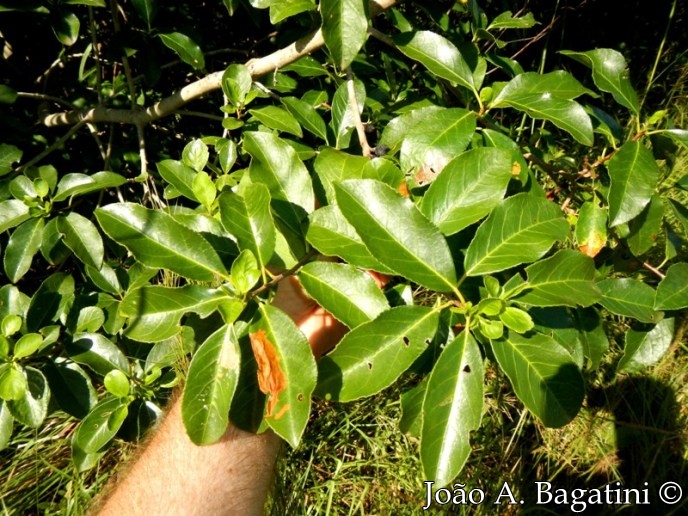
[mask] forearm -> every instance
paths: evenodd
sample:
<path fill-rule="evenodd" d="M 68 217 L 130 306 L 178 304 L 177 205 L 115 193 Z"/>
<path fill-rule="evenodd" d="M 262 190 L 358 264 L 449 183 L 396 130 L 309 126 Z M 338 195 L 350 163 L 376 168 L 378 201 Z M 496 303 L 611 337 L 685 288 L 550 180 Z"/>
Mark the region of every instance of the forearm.
<path fill-rule="evenodd" d="M 157 432 L 124 478 L 102 505 L 98 515 L 135 515 L 140 514 L 191 515 L 224 514 L 259 515 L 263 513 L 263 505 L 271 482 L 275 462 L 280 446 L 280 440 L 271 430 L 259 435 L 242 431 L 231 425 L 221 440 L 212 445 L 198 446 L 191 442 L 184 430 L 180 412 L 180 400 L 176 400 Z"/>

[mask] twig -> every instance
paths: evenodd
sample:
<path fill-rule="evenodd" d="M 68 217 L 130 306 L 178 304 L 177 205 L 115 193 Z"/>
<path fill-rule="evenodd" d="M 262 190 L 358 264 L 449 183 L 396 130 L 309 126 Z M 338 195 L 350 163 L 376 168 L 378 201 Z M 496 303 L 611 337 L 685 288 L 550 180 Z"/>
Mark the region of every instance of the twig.
<path fill-rule="evenodd" d="M 183 110 L 179 110 L 174 114 L 185 116 L 192 116 L 209 119 L 214 121 L 218 121 L 222 122 L 225 117 L 217 115 L 213 115 L 206 113 L 197 111 Z"/>
<path fill-rule="evenodd" d="M 93 8 L 89 5 L 88 9 L 89 19 L 89 26 L 91 38 L 92 51 L 93 51 L 96 68 L 96 84 L 98 103 L 102 104 L 103 100 L 102 95 L 102 71 L 99 48 L 97 38 L 97 28 L 93 12 Z"/>
<path fill-rule="evenodd" d="M 219 71 L 210 74 L 186 86 L 150 107 L 143 110 L 126 110 L 98 107 L 82 111 L 73 111 L 51 114 L 43 117 L 42 122 L 49 127 L 74 124 L 83 121 L 91 123 L 108 122 L 127 124 L 144 125 L 173 113 L 187 103 L 220 88 L 223 71 Z M 274 71 L 322 47 L 324 43 L 322 32 L 318 30 L 275 52 L 265 57 L 249 60 L 246 64 L 253 78 L 261 76 Z M 374 13 L 380 12 L 396 4 L 398 0 L 371 0 L 371 8 Z"/>
<path fill-rule="evenodd" d="M 43 151 L 26 163 L 15 168 L 10 174 L 14 175 L 34 165 L 39 162 L 45 157 L 62 145 L 82 127 L 87 122 L 81 121 L 70 128 L 68 132 Z"/>
<path fill-rule="evenodd" d="M 349 106 L 353 116 L 354 122 L 363 156 L 370 158 L 372 154 L 371 148 L 367 140 L 363 123 L 361 119 L 361 112 L 356 97 L 354 78 L 350 66 L 347 69 L 347 88 L 349 99 Z"/>
<path fill-rule="evenodd" d="M 648 263 L 646 262 L 642 262 L 642 266 L 653 273 L 658 277 L 661 279 L 665 279 L 665 274 L 663 273 L 659 270 Z"/>
<path fill-rule="evenodd" d="M 284 272 L 276 275 L 268 282 L 257 288 L 251 291 L 247 295 L 247 301 L 257 296 L 270 289 L 287 277 L 292 275 L 312 259 L 319 254 L 317 250 L 311 249 L 292 267 Z"/>

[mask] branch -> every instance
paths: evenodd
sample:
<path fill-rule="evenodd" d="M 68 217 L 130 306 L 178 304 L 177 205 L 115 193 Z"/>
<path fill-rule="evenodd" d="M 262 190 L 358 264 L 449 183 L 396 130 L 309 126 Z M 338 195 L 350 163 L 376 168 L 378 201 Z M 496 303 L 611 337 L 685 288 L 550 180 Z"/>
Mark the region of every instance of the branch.
<path fill-rule="evenodd" d="M 98 107 L 87 110 L 62 112 L 48 115 L 42 118 L 43 124 L 48 127 L 71 125 L 81 122 L 92 123 L 100 123 L 104 122 L 139 125 L 146 125 L 151 122 L 170 115 L 189 102 L 221 88 L 221 78 L 224 71 L 219 71 L 210 74 L 186 86 L 145 110 L 126 110 Z M 249 60 L 246 65 L 254 79 L 272 72 L 293 62 L 324 46 L 322 31 L 318 30 L 275 52 L 265 57 Z M 395 5 L 398 0 L 371 0 L 371 12 L 375 15 Z"/>

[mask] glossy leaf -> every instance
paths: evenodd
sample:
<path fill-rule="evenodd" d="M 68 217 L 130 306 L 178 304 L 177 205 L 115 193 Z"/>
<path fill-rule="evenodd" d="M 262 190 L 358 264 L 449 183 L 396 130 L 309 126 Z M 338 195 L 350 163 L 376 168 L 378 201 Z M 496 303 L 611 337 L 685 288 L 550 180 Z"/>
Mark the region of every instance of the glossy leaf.
<path fill-rule="evenodd" d="M 609 348 L 609 340 L 605 331 L 602 318 L 599 312 L 596 308 L 591 307 L 574 311 L 575 325 L 578 330 L 584 354 L 590 361 L 592 370 L 597 370 L 602 360 Z"/>
<path fill-rule="evenodd" d="M 534 323 L 530 315 L 525 311 L 515 307 L 509 306 L 504 309 L 499 315 L 499 318 L 505 327 L 517 333 L 523 334 L 533 329 Z"/>
<path fill-rule="evenodd" d="M 196 174 L 192 168 L 179 161 L 173 160 L 164 160 L 157 163 L 157 168 L 160 175 L 165 181 L 171 185 L 182 195 L 193 201 L 198 201 L 193 189 L 193 181 Z"/>
<path fill-rule="evenodd" d="M 80 24 L 79 18 L 73 13 L 67 10 L 58 8 L 57 10 L 51 12 L 51 24 L 53 32 L 60 43 L 66 46 L 70 46 L 76 43 L 79 34 Z"/>
<path fill-rule="evenodd" d="M 273 200 L 273 205 L 278 204 L 282 207 L 280 211 L 285 223 L 297 234 L 301 234 L 301 223 L 308 213 L 314 209 L 314 196 L 311 178 L 306 168 L 296 154 L 293 148 L 283 140 L 269 133 L 249 132 L 244 134 L 244 148 L 252 157 L 249 169 L 249 176 L 253 182 L 264 184 L 268 189 Z"/>
<path fill-rule="evenodd" d="M 653 307 L 657 310 L 678 310 L 688 307 L 688 263 L 681 262 L 672 265 L 667 271 L 666 275 L 662 280 L 657 287 L 656 296 Z"/>
<path fill-rule="evenodd" d="M 313 0 L 282 0 L 277 2 L 273 1 L 270 4 L 270 20 L 272 24 L 276 24 L 285 19 L 300 13 L 307 11 L 315 10 L 316 6 Z"/>
<path fill-rule="evenodd" d="M 222 193 L 218 200 L 221 220 L 226 230 L 236 238 L 239 248 L 243 250 L 250 250 L 256 258 L 261 270 L 266 267 L 274 252 L 276 239 L 276 228 L 270 210 L 270 194 L 267 187 L 262 184 L 252 184 L 245 187 L 240 194 L 229 192 Z"/>
<path fill-rule="evenodd" d="M 5 273 L 11 282 L 15 283 L 25 275 L 29 271 L 34 255 L 39 251 L 43 236 L 44 222 L 42 218 L 35 218 L 22 223 L 12 234 L 8 241 L 3 260 Z"/>
<path fill-rule="evenodd" d="M 493 19 L 488 26 L 487 30 L 522 29 L 532 28 L 537 23 L 532 13 L 527 13 L 523 16 L 519 17 L 512 15 L 512 11 L 504 11 Z"/>
<path fill-rule="evenodd" d="M 259 310 L 259 316 L 250 327 L 250 337 L 252 349 L 257 362 L 260 391 L 268 395 L 265 416 L 266 424 L 293 447 L 298 445 L 310 415 L 311 397 L 316 384 L 317 372 L 315 361 L 307 339 L 299 330 L 288 315 L 271 305 L 262 305 Z"/>
<path fill-rule="evenodd" d="M 73 362 L 58 358 L 54 361 L 46 361 L 43 371 L 48 381 L 54 401 L 58 404 L 60 409 L 77 418 L 82 419 L 86 416 L 97 402 L 97 394 L 89 376 L 79 365 Z"/>
<path fill-rule="evenodd" d="M 594 95 L 594 92 L 586 88 L 569 73 L 561 70 L 543 74 L 533 72 L 529 72 L 520 74 L 515 77 L 504 86 L 492 103 L 493 106 L 497 106 L 503 101 L 509 98 L 535 94 L 547 94 L 551 97 L 556 97 L 562 99 L 572 100 L 584 94 L 589 94 Z"/>
<path fill-rule="evenodd" d="M 372 395 L 391 385 L 429 346 L 437 330 L 440 313 L 427 307 L 413 306 L 401 306 L 382 312 L 376 319 L 358 326 L 346 335 L 332 352 L 321 359 L 318 364 L 318 386 L 315 393 L 323 398 L 341 401 L 349 401 Z"/>
<path fill-rule="evenodd" d="M 251 88 L 253 81 L 251 74 L 246 66 L 242 64 L 231 64 L 225 71 L 222 76 L 221 87 L 228 101 L 237 109 L 243 107 L 247 96 Z"/>
<path fill-rule="evenodd" d="M 132 4 L 138 14 L 148 26 L 149 30 L 157 12 L 157 0 L 132 0 Z"/>
<path fill-rule="evenodd" d="M 97 209 L 95 214 L 104 232 L 114 240 L 125 247 L 141 262 L 148 267 L 168 269 L 184 277 L 200 281 L 213 281 L 216 276 L 227 276 L 226 269 L 215 251 L 203 237 L 178 223 L 170 216 L 164 212 L 147 209 L 140 205 L 131 203 L 116 203 Z"/>
<path fill-rule="evenodd" d="M 190 38 L 184 34 L 177 32 L 162 34 L 158 34 L 163 44 L 172 50 L 186 63 L 190 65 L 197 70 L 201 70 L 205 68 L 205 63 L 204 56 L 199 46 Z"/>
<path fill-rule="evenodd" d="M 290 113 L 284 109 L 276 106 L 266 106 L 261 108 L 249 110 L 249 113 L 253 116 L 260 122 L 267 127 L 282 132 L 292 134 L 300 138 L 304 135 L 297 119 Z"/>
<path fill-rule="evenodd" d="M 26 377 L 24 368 L 15 363 L 3 362 L 0 366 L 0 400 L 9 401 L 23 399 L 28 388 L 28 382 Z"/>
<path fill-rule="evenodd" d="M 75 334 L 71 343 L 65 346 L 68 355 L 75 362 L 87 366 L 100 375 L 104 376 L 112 370 L 117 369 L 129 375 L 129 361 L 119 347 L 101 334 L 84 332 Z"/>
<path fill-rule="evenodd" d="M 465 87 L 473 91 L 476 89 L 472 71 L 459 51 L 450 41 L 436 33 L 428 31 L 418 31 L 409 33 L 402 33 L 393 38 L 399 50 L 407 56 L 421 63 L 431 72 L 440 77 Z"/>
<path fill-rule="evenodd" d="M 309 216 L 309 223 L 307 237 L 308 241 L 321 253 L 328 256 L 338 256 L 350 264 L 363 268 L 385 273 L 394 273 L 391 269 L 383 265 L 372 255 L 355 230 L 343 215 L 336 205 L 321 207 Z"/>
<path fill-rule="evenodd" d="M 556 241 L 566 238 L 569 227 L 558 206 L 542 198 L 522 193 L 507 199 L 496 208 L 480 226 L 466 252 L 465 261 L 466 274 L 470 276 L 493 273 L 524 263 L 535 261 L 546 253 Z"/>
<path fill-rule="evenodd" d="M 483 408 L 483 369 L 481 352 L 476 342 L 468 330 L 464 331 L 444 348 L 430 376 L 423 404 L 423 419 L 420 450 L 421 459 L 425 478 L 433 479 L 438 487 L 449 484 L 462 469 L 471 451 L 470 440 L 470 433 L 480 426 Z"/>
<path fill-rule="evenodd" d="M 474 113 L 460 108 L 447 108 L 426 119 L 426 123 L 414 125 L 407 133 L 401 146 L 400 163 L 402 170 L 407 171 L 411 170 L 416 180 L 419 184 L 432 181 L 434 174 L 440 173 L 448 163 L 457 155 L 465 150 L 476 128 L 476 118 Z"/>
<path fill-rule="evenodd" d="M 225 325 L 209 336 L 196 352 L 191 362 L 182 398 L 182 416 L 187 433 L 195 444 L 207 444 L 217 441 L 225 432 L 229 424 L 229 409 L 238 381 L 241 359 L 238 341 L 233 325 Z"/>
<path fill-rule="evenodd" d="M 419 284 L 438 291 L 451 291 L 456 283 L 456 273 L 447 242 L 436 227 L 428 221 L 409 199 L 402 197 L 390 187 L 378 181 L 368 179 L 343 181 L 335 186 L 337 200 L 341 211 L 357 232 L 373 256 L 387 267 Z"/>
<path fill-rule="evenodd" d="M 654 194 L 647 205 L 640 214 L 629 222 L 629 234 L 626 238 L 629 248 L 634 255 L 639 256 L 645 253 L 651 249 L 657 241 L 662 228 L 662 224 L 664 216 L 664 205 L 662 199 L 659 195 Z"/>
<path fill-rule="evenodd" d="M 284 97 L 280 100 L 302 127 L 316 136 L 327 142 L 327 135 L 325 122 L 321 116 L 312 105 L 304 101 L 294 97 Z"/>
<path fill-rule="evenodd" d="M 602 295 L 599 303 L 605 308 L 614 314 L 634 318 L 639 321 L 649 323 L 658 321 L 662 314 L 654 311 L 655 295 L 655 290 L 648 285 L 638 280 L 630 278 L 608 278 L 597 283 Z"/>
<path fill-rule="evenodd" d="M 606 245 L 607 239 L 607 210 L 599 207 L 595 201 L 584 202 L 580 209 L 578 219 L 575 230 L 575 236 L 578 247 L 583 254 L 594 258 L 602 249 Z"/>
<path fill-rule="evenodd" d="M 9 411 L 8 407 L 4 401 L 0 400 L 0 451 L 6 448 L 9 444 L 13 429 L 13 418 Z"/>
<path fill-rule="evenodd" d="M 516 394 L 526 407 L 548 427 L 561 427 L 573 419 L 580 409 L 584 396 L 584 388 L 583 377 L 571 356 L 564 348 L 551 338 L 538 334 L 526 336 L 510 333 L 506 338 L 493 342 L 492 350 L 500 366 L 510 380 Z"/>
<path fill-rule="evenodd" d="M 64 316 L 65 316 L 74 298 L 74 294 L 75 284 L 72 276 L 64 273 L 56 273 L 45 279 L 32 297 L 27 311 L 26 320 L 27 330 L 30 332 L 37 332 L 44 327 Z"/>
<path fill-rule="evenodd" d="M 446 235 L 455 233 L 484 217 L 499 204 L 505 193 L 507 185 L 512 176 L 511 171 L 511 153 L 500 149 L 484 147 L 471 150 L 454 158 L 431 185 L 423 198 L 420 207 L 422 212 Z"/>
<path fill-rule="evenodd" d="M 57 184 L 57 189 L 52 201 L 56 202 L 66 200 L 73 197 L 90 193 L 110 188 L 115 188 L 124 184 L 127 182 L 126 178 L 113 172 L 99 172 L 89 175 L 78 173 L 72 173 L 64 175 Z"/>
<path fill-rule="evenodd" d="M 43 338 L 40 334 L 34 333 L 26 333 L 19 338 L 15 343 L 13 352 L 14 358 L 19 359 L 29 357 L 39 349 L 43 343 Z"/>
<path fill-rule="evenodd" d="M 119 313 L 129 318 L 125 333 L 127 337 L 142 342 L 156 342 L 173 336 L 180 332 L 180 320 L 183 315 L 190 312 L 197 313 L 201 318 L 206 317 L 214 311 L 222 301 L 226 300 L 230 297 L 221 290 L 195 285 L 188 285 L 181 287 L 166 287 L 165 286 L 145 286 L 129 291 L 122 301 L 119 309 Z"/>
<path fill-rule="evenodd" d="M 126 416 L 127 403 L 119 398 L 111 397 L 104 400 L 97 404 L 89 414 L 84 418 L 74 434 L 74 443 L 82 450 L 88 453 L 95 453 L 99 451 L 114 438 L 123 423 Z"/>
<path fill-rule="evenodd" d="M 397 117 L 392 119 L 384 128 L 378 145 L 386 145 L 393 151 L 398 150 L 407 134 L 417 125 L 426 125 L 439 113 L 446 109 L 435 105 L 430 105 L 406 112 Z"/>
<path fill-rule="evenodd" d="M 551 257 L 533 264 L 526 268 L 527 280 L 525 284 L 526 290 L 514 298 L 519 302 L 536 306 L 590 306 L 600 299 L 601 293 L 595 283 L 595 265 L 592 259 L 574 250 L 562 249 Z"/>
<path fill-rule="evenodd" d="M 627 222 L 639 215 L 651 199 L 659 176 L 659 170 L 652 153 L 648 150 L 638 141 L 628 141 L 617 151 L 607 164 L 610 178 L 610 185 L 608 195 L 610 226 L 615 226 Z"/>
<path fill-rule="evenodd" d="M 17 226 L 30 218 L 29 207 L 22 201 L 14 199 L 11 199 L 0 202 L 0 233 Z"/>
<path fill-rule="evenodd" d="M 626 332 L 624 354 L 617 366 L 617 372 L 636 373 L 657 363 L 666 353 L 670 348 L 674 335 L 674 318 L 661 320 L 651 331 L 638 331 L 630 329 Z"/>
<path fill-rule="evenodd" d="M 102 266 L 104 251 L 103 241 L 95 225 L 89 220 L 73 211 L 66 215 L 58 218 L 58 228 L 64 236 L 63 240 L 66 246 L 70 248 L 79 259 L 85 264 L 98 269 Z"/>
<path fill-rule="evenodd" d="M 32 428 L 39 428 L 47 415 L 50 396 L 50 390 L 46 379 L 42 372 L 32 367 L 28 366 L 24 368 L 28 387 L 21 398 L 13 400 L 6 401 L 7 407 L 14 418 L 19 422 Z"/>
<path fill-rule="evenodd" d="M 562 51 L 560 52 L 584 64 L 592 69 L 593 81 L 600 90 L 611 93 L 615 100 L 620 104 L 632 110 L 635 115 L 639 114 L 640 107 L 636 93 L 631 84 L 626 62 L 622 54 L 615 50 L 609 49 L 596 49 L 585 52 Z"/>
<path fill-rule="evenodd" d="M 368 22 L 366 12 L 366 0 L 320 0 L 320 10 L 323 22 L 322 27 L 322 32 L 325 43 L 332 56 L 337 67 L 343 70 L 350 65 L 365 42 L 367 36 Z"/>
<path fill-rule="evenodd" d="M 369 177 L 366 171 L 370 169 L 371 160 L 366 157 L 352 154 L 328 147 L 325 147 L 321 149 L 313 163 L 313 167 L 324 190 L 328 203 L 332 204 L 336 203 L 334 188 L 334 183 L 348 179 L 361 179 Z"/>
<path fill-rule="evenodd" d="M 311 262 L 303 267 L 298 275 L 301 284 L 308 295 L 312 298 L 322 307 L 347 326 L 353 328 L 377 317 L 380 313 L 389 308 L 387 300 L 370 275 L 349 265 L 330 262 Z"/>
<path fill-rule="evenodd" d="M 182 162 L 187 166 L 193 168 L 197 173 L 203 170 L 207 164 L 209 159 L 209 153 L 208 146 L 200 139 L 194 139 L 185 146 L 182 152 Z"/>

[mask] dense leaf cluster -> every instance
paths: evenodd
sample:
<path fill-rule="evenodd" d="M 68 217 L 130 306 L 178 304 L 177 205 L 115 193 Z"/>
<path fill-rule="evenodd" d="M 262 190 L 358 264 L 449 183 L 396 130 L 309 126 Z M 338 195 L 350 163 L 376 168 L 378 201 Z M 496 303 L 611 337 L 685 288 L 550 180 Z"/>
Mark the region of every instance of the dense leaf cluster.
<path fill-rule="evenodd" d="M 564 69 L 528 72 L 506 52 L 538 23 L 532 13 L 487 15 L 478 1 L 410 2 L 347 0 L 222 0 L 226 22 L 249 19 L 297 38 L 316 30 L 291 49 L 206 75 L 208 51 L 192 31 L 162 29 L 157 20 L 189 6 L 169 7 L 152 0 L 133 0 L 108 14 L 102 0 L 1 2 L 0 11 L 28 11 L 26 20 L 48 15 L 66 57 L 82 52 L 76 83 L 32 96 L 69 111 L 41 115 L 46 126 L 88 126 L 102 158 L 102 172 L 76 163 L 70 172 L 56 155 L 75 131 L 45 147 L 37 159 L 26 159 L 36 141 L 0 142 L 0 223 L 3 269 L 0 291 L 0 447 L 7 445 L 15 422 L 38 428 L 51 410 L 61 409 L 83 420 L 73 438 L 74 457 L 80 468 L 92 467 L 112 438 L 137 436 L 157 417 L 169 390 L 183 380 L 182 415 L 190 438 L 198 444 L 214 442 L 231 422 L 254 431 L 273 430 L 296 447 L 308 421 L 312 396 L 346 402 L 375 394 L 411 370 L 419 383 L 402 397 L 402 428 L 419 436 L 424 475 L 445 486 L 460 472 L 471 450 L 470 433 L 482 422 L 484 363 L 493 362 L 506 374 L 522 404 L 547 426 L 561 427 L 575 417 L 585 397 L 585 372 L 595 370 L 610 347 L 604 325 L 611 314 L 629 319 L 625 351 L 617 372 L 635 372 L 657 361 L 671 346 L 677 313 L 688 306 L 688 265 L 680 251 L 688 231 L 688 211 L 673 195 L 688 184 L 671 176 L 675 153 L 688 145 L 688 131 L 673 127 L 666 112 L 646 113 L 629 78 L 625 57 L 616 50 L 562 51 L 561 56 L 584 65 L 589 75 L 577 78 Z M 334 350 L 316 362 L 304 335 L 286 314 L 271 304 L 275 290 L 287 276 L 296 276 L 308 295 L 351 329 Z M 221 105 L 202 114 L 215 124 L 185 138 L 181 153 L 161 126 L 191 99 L 221 91 Z M 184 70 L 201 76 L 170 97 L 148 68 L 154 55 L 137 46 L 141 40 L 161 45 L 157 66 L 176 56 Z M 33 97 L 11 82 L 0 86 L 0 98 L 11 118 L 27 115 L 20 104 Z M 138 149 L 118 150 L 121 160 L 112 160 L 112 146 L 122 128 L 111 123 L 134 124 Z M 119 55 L 101 43 L 119 32 Z M 380 290 L 370 273 L 389 279 Z M 67 158 L 78 163 L 80 153 L 70 147 Z"/>

